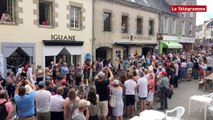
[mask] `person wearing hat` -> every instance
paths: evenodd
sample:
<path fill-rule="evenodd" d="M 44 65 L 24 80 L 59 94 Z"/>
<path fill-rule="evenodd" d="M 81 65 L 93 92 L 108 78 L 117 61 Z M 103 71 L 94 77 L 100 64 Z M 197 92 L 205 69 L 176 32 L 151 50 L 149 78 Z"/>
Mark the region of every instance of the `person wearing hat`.
<path fill-rule="evenodd" d="M 112 113 L 116 118 L 116 120 L 123 120 L 123 109 L 124 105 L 123 100 L 123 90 L 121 86 L 120 88 L 120 84 L 119 79 L 118 81 L 117 79 L 113 81 L 113 85 L 112 85 L 113 87 L 111 89 L 111 94 L 115 96 L 115 107 L 114 105 Z"/>
<path fill-rule="evenodd" d="M 72 115 L 72 120 L 88 120 L 89 118 L 89 111 L 88 107 L 90 106 L 90 102 L 84 99 L 81 99 L 79 102 L 78 107 L 74 112 Z M 86 115 L 84 115 L 84 113 L 86 110 Z"/>
<path fill-rule="evenodd" d="M 97 74 L 95 82 L 96 90 L 97 94 L 99 95 L 100 101 L 98 104 L 99 110 L 99 117 L 102 116 L 103 116 L 103 119 L 101 120 L 105 120 L 107 119 L 108 111 L 108 102 L 110 93 L 109 90 L 108 86 L 113 79 L 113 77 L 114 77 L 110 68 L 107 68 L 107 70 L 108 71 L 104 73 L 103 71 L 105 71 L 105 68 L 103 68 L 102 71 L 101 71 Z M 107 77 L 107 72 L 111 75 L 110 76 L 108 79 Z"/>
<path fill-rule="evenodd" d="M 16 103 L 18 110 L 18 114 L 19 120 L 26 120 L 24 119 L 30 120 L 34 120 L 34 116 L 35 112 L 34 107 L 34 100 L 36 87 L 27 79 L 22 79 L 17 85 L 17 87 L 15 91 L 15 95 L 14 99 Z M 25 84 L 29 84 L 32 89 L 27 95 L 26 93 L 26 88 L 22 85 Z"/>
<path fill-rule="evenodd" d="M 36 91 L 35 95 L 35 99 L 36 115 L 36 119 L 39 120 L 50 120 L 50 101 L 51 93 L 49 91 L 45 90 L 45 85 L 44 81 L 40 81 L 38 84 L 38 86 L 39 90 L 37 91 Z"/>
<path fill-rule="evenodd" d="M 64 91 L 62 95 L 63 98 L 65 99 L 67 96 L 69 89 L 69 87 L 68 87 L 65 79 L 62 79 L 61 82 L 62 88 L 63 86 Z"/>
<path fill-rule="evenodd" d="M 157 109 L 160 110 L 168 109 L 167 99 L 166 92 L 166 91 L 169 87 L 169 78 L 167 77 L 167 73 L 164 71 L 162 71 L 161 74 L 162 78 L 160 78 L 157 82 L 158 85 L 160 89 L 160 108 Z"/>

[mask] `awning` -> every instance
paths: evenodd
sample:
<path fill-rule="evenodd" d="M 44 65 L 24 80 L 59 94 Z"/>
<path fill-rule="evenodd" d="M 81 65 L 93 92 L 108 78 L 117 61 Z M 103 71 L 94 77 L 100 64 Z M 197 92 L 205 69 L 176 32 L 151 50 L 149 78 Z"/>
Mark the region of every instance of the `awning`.
<path fill-rule="evenodd" d="M 46 56 L 56 56 L 60 53 L 62 52 L 63 54 L 63 50 L 67 50 L 65 51 L 70 53 L 68 54 L 75 55 L 82 55 L 82 46 L 45 46 L 43 49 L 43 54 Z"/>
<path fill-rule="evenodd" d="M 170 42 L 162 41 L 162 42 L 167 48 L 174 49 L 179 49 L 184 47 L 180 44 L 176 42 Z"/>
<path fill-rule="evenodd" d="M 147 41 L 144 40 L 142 41 L 114 41 L 113 44 L 118 45 L 144 45 L 157 46 L 158 44 L 158 42 L 153 40 L 148 41 L 146 40 Z"/>

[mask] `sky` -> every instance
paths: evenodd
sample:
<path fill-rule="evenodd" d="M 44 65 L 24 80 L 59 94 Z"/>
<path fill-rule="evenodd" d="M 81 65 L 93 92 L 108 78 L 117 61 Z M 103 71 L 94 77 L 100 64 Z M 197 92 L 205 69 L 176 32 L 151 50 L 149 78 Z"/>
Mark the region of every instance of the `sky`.
<path fill-rule="evenodd" d="M 197 12 L 196 25 L 200 25 L 204 23 L 203 22 L 206 20 L 209 20 L 209 18 L 213 18 L 213 0 L 197 0 L 197 5 L 207 5 L 207 12 Z"/>

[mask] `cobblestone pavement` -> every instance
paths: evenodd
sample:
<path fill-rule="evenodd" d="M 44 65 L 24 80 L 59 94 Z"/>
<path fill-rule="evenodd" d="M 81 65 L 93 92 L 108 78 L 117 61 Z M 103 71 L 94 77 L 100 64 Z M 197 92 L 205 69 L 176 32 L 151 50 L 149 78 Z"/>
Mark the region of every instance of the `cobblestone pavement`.
<path fill-rule="evenodd" d="M 192 105 L 191 114 L 189 117 L 188 112 L 189 100 L 192 95 L 197 95 L 208 94 L 213 91 L 209 90 L 208 91 L 200 90 L 198 88 L 198 80 L 193 80 L 189 82 L 182 82 L 180 83 L 178 88 L 175 88 L 175 90 L 172 99 L 169 99 L 168 102 L 168 109 L 172 109 L 178 106 L 183 106 L 185 109 L 186 110 L 184 115 L 183 118 L 185 120 L 203 120 L 204 118 L 204 112 L 197 111 L 193 111 L 194 109 L 193 110 L 194 105 L 193 107 Z M 160 103 L 155 101 L 154 106 L 155 111 L 160 105 Z M 207 120 L 213 120 L 213 116 L 209 113 L 207 115 Z M 139 112 L 140 111 L 137 111 L 137 115 Z M 126 118 L 126 120 L 130 119 L 128 118 Z"/>

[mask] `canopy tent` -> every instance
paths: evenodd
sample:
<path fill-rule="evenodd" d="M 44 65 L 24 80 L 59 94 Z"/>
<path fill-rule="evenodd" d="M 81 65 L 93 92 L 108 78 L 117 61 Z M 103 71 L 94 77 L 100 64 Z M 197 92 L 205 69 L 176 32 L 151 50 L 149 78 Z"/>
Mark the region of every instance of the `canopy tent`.
<path fill-rule="evenodd" d="M 173 49 L 178 49 L 183 48 L 183 46 L 177 42 L 176 42 L 162 41 L 164 49 L 166 46 L 166 48 Z"/>

